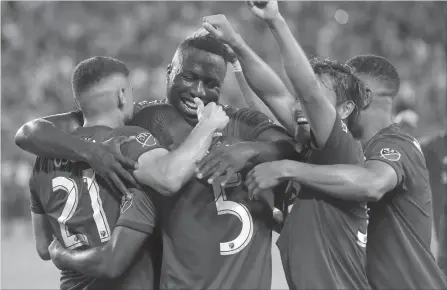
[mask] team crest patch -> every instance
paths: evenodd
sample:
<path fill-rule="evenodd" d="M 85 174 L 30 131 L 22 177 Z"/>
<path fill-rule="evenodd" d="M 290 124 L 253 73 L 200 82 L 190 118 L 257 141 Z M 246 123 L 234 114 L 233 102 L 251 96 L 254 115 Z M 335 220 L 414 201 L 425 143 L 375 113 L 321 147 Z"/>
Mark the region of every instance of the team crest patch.
<path fill-rule="evenodd" d="M 148 147 L 156 145 L 156 139 L 149 133 L 140 133 L 136 138 L 137 142 L 143 146 L 141 147 Z"/>
<path fill-rule="evenodd" d="M 380 150 L 381 157 L 382 157 L 390 161 L 397 161 L 400 159 L 401 155 L 397 150 L 390 148 L 384 148 Z"/>
<path fill-rule="evenodd" d="M 120 212 L 121 214 L 125 212 L 128 208 L 129 209 L 132 204 L 133 199 L 133 195 L 132 194 L 128 194 L 128 195 L 122 197 L 121 205 L 120 208 Z"/>

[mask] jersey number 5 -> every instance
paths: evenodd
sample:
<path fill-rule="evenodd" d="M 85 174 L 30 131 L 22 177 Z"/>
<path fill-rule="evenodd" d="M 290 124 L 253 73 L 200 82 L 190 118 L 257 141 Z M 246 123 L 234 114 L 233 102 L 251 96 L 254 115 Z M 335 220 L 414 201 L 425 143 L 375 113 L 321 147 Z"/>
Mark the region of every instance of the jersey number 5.
<path fill-rule="evenodd" d="M 52 180 L 53 192 L 60 190 L 64 191 L 68 196 L 60 217 L 58 219 L 63 240 L 66 247 L 70 249 L 76 248 L 80 246 L 89 244 L 87 236 L 83 234 L 71 234 L 65 223 L 71 219 L 77 208 L 80 196 L 78 186 L 73 179 L 65 177 L 57 177 Z M 102 206 L 102 201 L 99 192 L 99 187 L 95 179 L 94 173 L 92 169 L 87 169 L 82 172 L 83 180 L 86 184 L 87 190 L 91 200 L 91 204 L 93 211 L 93 218 L 95 222 L 101 242 L 109 241 L 111 234 L 108 222 Z"/>
<path fill-rule="evenodd" d="M 230 214 L 235 216 L 242 222 L 242 228 L 240 233 L 234 240 L 226 242 L 220 243 L 220 255 L 232 255 L 237 253 L 244 249 L 248 245 L 252 238 L 253 234 L 253 222 L 252 217 L 248 209 L 244 205 L 237 202 L 227 200 L 225 192 L 225 188 L 229 188 L 239 186 L 242 182 L 241 176 L 238 174 L 233 176 L 233 177 L 224 187 L 220 185 L 224 178 L 218 178 L 214 180 L 213 187 L 217 210 L 218 215 Z"/>

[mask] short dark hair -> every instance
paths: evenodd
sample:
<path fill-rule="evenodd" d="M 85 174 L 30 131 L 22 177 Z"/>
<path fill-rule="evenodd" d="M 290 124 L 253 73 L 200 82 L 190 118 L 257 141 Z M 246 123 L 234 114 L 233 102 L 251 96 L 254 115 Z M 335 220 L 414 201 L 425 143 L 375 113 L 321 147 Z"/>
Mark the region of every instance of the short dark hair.
<path fill-rule="evenodd" d="M 129 70 L 124 63 L 116 59 L 110 57 L 98 56 L 93 57 L 83 61 L 78 64 L 75 69 L 72 76 L 72 85 L 73 91 L 76 96 L 95 85 L 103 79 L 108 77 L 114 74 L 121 74 L 128 78 L 129 74 Z"/>
<path fill-rule="evenodd" d="M 189 48 L 195 48 L 201 50 L 220 56 L 224 59 L 225 63 L 228 63 L 229 59 L 229 54 L 227 49 L 225 45 L 220 41 L 203 28 L 200 29 L 191 34 L 184 39 L 178 46 L 177 50 L 182 52 Z"/>
<path fill-rule="evenodd" d="M 347 65 L 341 62 L 327 59 L 323 60 L 316 58 L 310 59 L 310 62 L 315 74 L 319 76 L 326 74 L 330 76 L 333 80 L 333 86 L 336 96 L 338 105 L 346 101 L 352 101 L 355 105 L 354 110 L 348 118 L 348 127 L 350 127 L 357 118 L 359 111 L 363 109 L 367 106 L 367 90 L 365 84 L 358 78 L 354 75 L 352 69 Z"/>
<path fill-rule="evenodd" d="M 373 55 L 359 55 L 352 58 L 347 61 L 347 65 L 352 67 L 355 73 L 368 75 L 378 79 L 386 88 L 390 90 L 393 97 L 397 95 L 400 87 L 400 79 L 396 69 L 392 63 L 384 57 Z"/>

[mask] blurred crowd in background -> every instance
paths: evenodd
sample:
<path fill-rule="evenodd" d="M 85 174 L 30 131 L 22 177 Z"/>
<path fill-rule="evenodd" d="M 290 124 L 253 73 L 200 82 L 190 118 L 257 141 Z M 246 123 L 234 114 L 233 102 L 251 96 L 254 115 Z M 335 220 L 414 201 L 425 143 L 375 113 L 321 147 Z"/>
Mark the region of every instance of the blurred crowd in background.
<path fill-rule="evenodd" d="M 120 59 L 129 66 L 137 100 L 152 100 L 164 98 L 166 69 L 178 45 L 182 39 L 199 28 L 203 17 L 212 14 L 225 14 L 245 40 L 288 84 L 283 70 L 280 56 L 273 37 L 263 22 L 252 15 L 243 2 L 13 2 L 1 1 L 1 160 L 2 220 L 29 219 L 28 182 L 35 157 L 19 149 L 14 143 L 14 135 L 21 125 L 34 118 L 74 110 L 70 80 L 73 69 L 82 60 L 97 55 L 109 56 Z M 447 32 L 446 3 L 440 2 L 304 2 L 280 2 L 281 12 L 288 22 L 293 33 L 303 46 L 309 57 L 315 56 L 345 61 L 355 55 L 364 53 L 381 55 L 387 58 L 397 67 L 402 82 L 400 92 L 395 104 L 396 121 L 400 122 L 417 138 L 425 144 L 434 136 L 445 130 L 447 122 L 446 86 L 447 46 L 446 36 Z M 246 107 L 230 69 L 222 93 L 223 102 L 238 107 Z"/>

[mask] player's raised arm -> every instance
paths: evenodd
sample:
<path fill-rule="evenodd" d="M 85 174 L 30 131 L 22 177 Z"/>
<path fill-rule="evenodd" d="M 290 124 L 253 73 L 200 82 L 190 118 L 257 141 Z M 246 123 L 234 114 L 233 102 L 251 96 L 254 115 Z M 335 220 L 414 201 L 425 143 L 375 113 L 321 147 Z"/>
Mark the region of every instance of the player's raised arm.
<path fill-rule="evenodd" d="M 137 167 L 136 162 L 108 148 L 108 147 L 98 143 L 87 142 L 77 137 L 70 134 L 77 128 L 83 125 L 83 117 L 81 111 L 72 112 L 54 115 L 33 120 L 27 123 L 20 128 L 16 134 L 15 139 L 16 144 L 22 149 L 39 156 L 58 159 L 63 159 L 86 162 L 110 185 L 121 193 L 125 193 L 127 190 L 120 178 L 132 185 L 136 185 L 135 180 L 125 168 L 133 169 Z"/>
<path fill-rule="evenodd" d="M 165 195 L 171 195 L 176 193 L 185 183 L 189 181 L 196 167 L 196 162 L 200 160 L 205 155 L 211 144 L 213 135 L 216 131 L 224 128 L 228 122 L 228 117 L 221 107 L 212 102 L 205 107 L 203 103 L 200 99 L 196 98 L 194 100 L 198 106 L 199 122 L 182 144 L 170 152 L 163 150 L 151 151 L 141 155 L 138 159 L 140 166 L 134 173 L 136 179 L 142 183 L 152 187 Z M 144 124 L 134 124 L 137 125 L 144 126 Z M 182 117 L 182 121 L 186 124 Z M 177 125 L 174 122 L 173 126 Z"/>
<path fill-rule="evenodd" d="M 279 122 L 266 105 L 253 91 L 248 83 L 246 79 L 240 63 L 236 55 L 230 46 L 226 45 L 226 47 L 230 56 L 229 60 L 232 66 L 234 74 L 240 90 L 245 101 L 248 107 L 259 111 L 265 114 L 276 123 L 279 124 Z"/>
<path fill-rule="evenodd" d="M 253 91 L 268 107 L 279 122 L 292 134 L 295 127 L 292 112 L 292 108 L 295 101 L 295 98 L 288 90 L 277 74 L 246 44 L 240 35 L 236 33 L 227 19 L 224 15 L 213 15 L 204 17 L 203 27 L 215 37 L 227 44 L 234 50 L 241 65 L 244 79 Z M 256 106 L 256 100 L 253 109 L 257 109 L 263 106 Z M 237 72 L 235 77 L 241 78 Z M 243 96 L 246 98 L 252 95 Z M 262 109 L 258 111 L 264 112 Z"/>
<path fill-rule="evenodd" d="M 283 60 L 285 70 L 297 94 L 299 100 L 307 117 L 315 139 L 317 148 L 323 148 L 333 128 L 336 117 L 336 111 L 325 94 L 303 50 L 295 39 L 288 26 L 278 9 L 278 3 L 274 0 L 269 0 L 267 4 L 263 9 L 256 6 L 253 1 L 247 1 L 252 12 L 257 16 L 263 19 L 270 28 L 279 46 Z"/>

